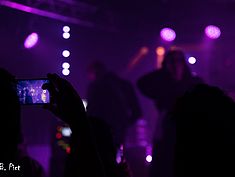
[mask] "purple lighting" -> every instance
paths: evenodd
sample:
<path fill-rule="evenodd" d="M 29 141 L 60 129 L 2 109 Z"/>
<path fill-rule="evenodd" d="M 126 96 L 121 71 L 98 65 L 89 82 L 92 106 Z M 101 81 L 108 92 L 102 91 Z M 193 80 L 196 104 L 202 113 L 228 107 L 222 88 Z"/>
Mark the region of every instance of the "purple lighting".
<path fill-rule="evenodd" d="M 38 41 L 38 37 L 39 38 L 37 33 L 32 33 L 25 39 L 24 46 L 24 47 L 28 49 L 34 47 Z"/>
<path fill-rule="evenodd" d="M 220 31 L 219 27 L 212 25 L 210 25 L 205 28 L 205 33 L 207 36 L 208 37 L 212 39 L 216 39 L 219 38 L 221 34 L 221 29 Z"/>
<path fill-rule="evenodd" d="M 161 38 L 166 41 L 170 42 L 175 40 L 176 36 L 176 34 L 174 30 L 170 28 L 163 28 L 160 33 Z"/>

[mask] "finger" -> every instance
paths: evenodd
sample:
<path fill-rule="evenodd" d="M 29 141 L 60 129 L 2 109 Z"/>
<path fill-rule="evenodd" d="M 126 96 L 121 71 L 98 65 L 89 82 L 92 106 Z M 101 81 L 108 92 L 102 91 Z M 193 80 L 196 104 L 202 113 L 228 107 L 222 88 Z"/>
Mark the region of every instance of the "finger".
<path fill-rule="evenodd" d="M 49 82 L 51 85 L 50 84 L 51 89 L 54 89 L 51 91 L 55 92 L 59 92 L 59 89 L 57 88 L 56 79 L 54 75 L 56 74 L 49 74 L 51 73 L 47 74 L 47 75 Z"/>
<path fill-rule="evenodd" d="M 47 83 L 46 83 L 42 85 L 42 89 L 44 90 L 48 90 L 50 93 L 51 94 L 55 94 L 56 92 L 56 90 L 54 86 L 51 82 Z"/>
<path fill-rule="evenodd" d="M 79 95 L 73 87 L 67 80 L 63 79 L 56 74 L 48 74 L 48 78 L 50 82 L 54 85 L 55 88 L 57 88 L 56 98 L 60 98 L 60 96 L 63 96 L 65 94 L 73 95 L 74 99 L 76 99 L 78 102 L 79 100 L 80 108 L 82 107 L 85 111 L 85 109 L 81 99 Z"/>
<path fill-rule="evenodd" d="M 48 74 L 48 79 L 53 83 L 57 90 L 58 89 L 59 91 L 68 90 L 68 88 L 71 92 L 72 90 L 74 91 L 73 87 L 72 86 L 67 80 L 63 79 L 56 74 Z"/>

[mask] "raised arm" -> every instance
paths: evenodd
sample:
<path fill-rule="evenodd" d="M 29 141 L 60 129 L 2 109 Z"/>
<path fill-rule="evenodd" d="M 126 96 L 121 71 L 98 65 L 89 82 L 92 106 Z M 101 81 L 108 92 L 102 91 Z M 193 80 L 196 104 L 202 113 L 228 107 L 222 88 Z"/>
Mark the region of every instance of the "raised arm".
<path fill-rule="evenodd" d="M 51 97 L 51 103 L 45 107 L 50 110 L 58 117 L 65 122 L 69 124 L 72 131 L 71 142 L 71 152 L 68 157 L 65 170 L 65 175 L 63 176 L 70 177 L 70 176 L 77 177 L 105 177 L 105 173 L 103 169 L 103 166 L 96 148 L 91 130 L 90 123 L 86 115 L 85 109 L 83 105 L 82 101 L 80 97 L 76 91 L 69 82 L 61 78 L 55 74 L 48 74 L 48 78 L 50 82 L 47 84 L 43 85 L 43 89 L 47 89 L 50 93 Z"/>

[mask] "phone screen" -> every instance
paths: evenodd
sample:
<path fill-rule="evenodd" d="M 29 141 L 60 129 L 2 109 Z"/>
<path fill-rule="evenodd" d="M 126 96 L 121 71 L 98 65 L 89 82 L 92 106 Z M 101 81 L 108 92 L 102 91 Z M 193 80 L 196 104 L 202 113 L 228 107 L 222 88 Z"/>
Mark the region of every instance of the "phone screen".
<path fill-rule="evenodd" d="M 50 101 L 50 96 L 48 90 L 43 90 L 42 88 L 42 84 L 50 82 L 46 79 L 27 79 L 29 80 L 24 79 L 20 79 L 18 80 L 17 81 L 17 94 L 19 98 L 20 104 L 25 105 L 44 104 L 48 104 Z"/>

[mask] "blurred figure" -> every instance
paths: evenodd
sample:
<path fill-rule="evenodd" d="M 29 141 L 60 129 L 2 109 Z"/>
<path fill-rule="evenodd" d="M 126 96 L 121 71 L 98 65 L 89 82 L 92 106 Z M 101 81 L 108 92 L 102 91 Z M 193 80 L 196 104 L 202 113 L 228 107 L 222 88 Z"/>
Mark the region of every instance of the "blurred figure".
<path fill-rule="evenodd" d="M 26 89 L 25 92 L 25 104 L 29 104 L 33 103 L 33 100 L 31 95 L 28 89 Z"/>
<path fill-rule="evenodd" d="M 0 103 L 1 119 L 0 123 L 1 127 L 0 132 L 1 136 L 0 157 L 0 163 L 2 163 L 7 170 L 5 171 L 0 169 L 0 176 L 9 177 L 19 176 L 30 177 L 43 177 L 44 173 L 43 168 L 39 165 L 40 164 L 25 154 L 24 155 L 19 147 L 23 143 L 23 138 L 21 133 L 20 110 L 20 106 L 19 99 L 17 95 L 16 85 L 16 81 L 14 77 L 8 72 L 0 67 L 0 84 L 1 82 L 0 89 L 1 97 L 2 101 Z M 15 167 L 20 166 L 20 170 L 8 170 L 8 167 L 11 162 Z"/>
<path fill-rule="evenodd" d="M 103 163 L 106 174 L 107 177 L 131 177 L 131 172 L 128 164 L 126 161 L 124 156 L 122 157 L 122 161 L 119 163 L 116 162 L 116 149 L 115 145 L 113 141 L 113 136 L 111 132 L 110 127 L 103 121 L 94 117 L 89 117 L 90 121 L 91 119 L 92 131 L 93 131 L 97 149 L 100 155 L 100 157 Z"/>
<path fill-rule="evenodd" d="M 25 103 L 25 93 L 23 89 L 19 92 L 19 95 L 20 103 Z"/>
<path fill-rule="evenodd" d="M 70 142 L 71 151 L 66 162 L 65 169 L 64 177 L 131 177 L 125 162 L 122 162 L 119 166 L 115 161 L 116 154 L 115 153 L 115 146 L 112 140 L 112 135 L 107 124 L 101 120 L 94 117 L 89 117 L 86 115 L 85 108 L 82 101 L 80 97 L 76 91 L 69 82 L 55 74 L 48 74 L 49 83 L 44 84 L 42 88 L 46 89 L 50 92 L 51 98 L 50 104 L 44 106 L 50 110 L 63 121 L 68 124 L 72 132 Z"/>
<path fill-rule="evenodd" d="M 202 84 L 204 85 L 199 85 L 185 94 L 177 103 L 172 114 L 171 120 L 176 122 L 176 132 L 165 138 L 166 143 L 171 136 L 176 136 L 174 152 L 176 153 L 174 162 L 175 170 L 175 176 L 180 177 L 230 177 L 235 176 L 234 166 L 235 152 L 234 153 L 235 145 L 235 104 L 233 100 L 217 87 L 213 87 Z"/>
<path fill-rule="evenodd" d="M 153 100 L 160 114 L 157 123 L 153 143 L 153 160 L 151 165 L 150 176 L 153 177 L 171 177 L 173 174 L 173 166 L 172 141 L 169 141 L 167 145 L 162 145 L 162 137 L 167 136 L 163 134 L 172 134 L 175 130 L 175 123 L 170 121 L 168 118 L 168 115 L 175 103 L 178 98 L 183 95 L 186 91 L 199 83 L 203 82 L 201 79 L 192 75 L 190 70 L 187 65 L 184 53 L 180 50 L 171 50 L 166 53 L 163 61 L 162 68 L 158 70 L 152 72 L 145 75 L 138 80 L 137 85 L 140 90 L 142 94 Z M 158 170 L 157 172 L 156 167 Z"/>
<path fill-rule="evenodd" d="M 184 94 L 186 90 L 195 85 L 203 81 L 199 78 L 193 76 L 186 62 L 184 53 L 180 50 L 171 50 L 167 52 L 165 56 L 163 61 L 162 68 L 158 70 L 152 72 L 145 75 L 138 80 L 137 85 L 140 90 L 142 94 L 154 101 L 157 109 L 162 112 L 167 112 L 171 109 L 175 102 L 177 98 Z"/>
<path fill-rule="evenodd" d="M 88 75 L 91 82 L 88 88 L 87 97 L 88 104 L 87 111 L 88 115 L 100 118 L 108 125 L 110 126 L 114 137 L 114 143 L 118 146 L 124 144 L 126 131 L 129 127 L 135 123 L 137 119 L 141 117 L 141 111 L 133 86 L 129 82 L 125 80 L 120 78 L 115 74 L 107 70 L 103 63 L 97 61 L 93 63 L 88 67 Z"/>

